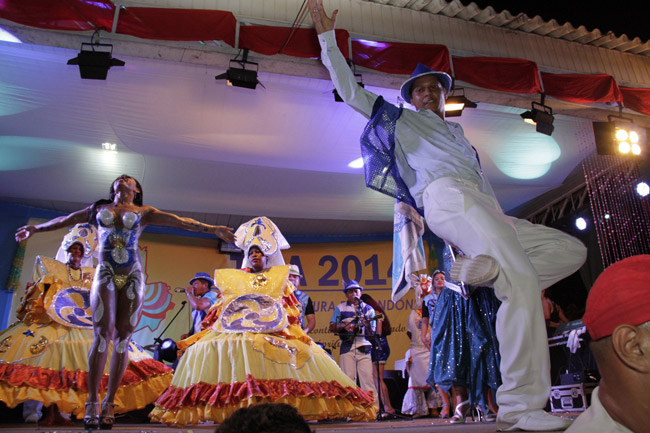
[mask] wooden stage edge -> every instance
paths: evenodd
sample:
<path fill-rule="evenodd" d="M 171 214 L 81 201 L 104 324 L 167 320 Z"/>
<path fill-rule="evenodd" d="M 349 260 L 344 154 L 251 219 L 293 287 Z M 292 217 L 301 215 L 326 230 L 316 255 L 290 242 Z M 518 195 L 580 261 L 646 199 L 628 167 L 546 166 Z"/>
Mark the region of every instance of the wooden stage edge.
<path fill-rule="evenodd" d="M 447 420 L 428 418 L 412 419 L 369 422 L 365 423 L 345 422 L 310 422 L 310 427 L 314 432 L 329 433 L 353 433 L 357 432 L 370 433 L 385 433 L 389 432 L 398 433 L 451 433 L 488 433 L 497 432 L 495 423 L 469 421 L 463 424 L 452 424 Z M 155 424 L 116 424 L 111 431 L 117 433 L 203 433 L 214 432 L 217 424 L 203 424 L 181 428 Z M 76 423 L 72 426 L 64 426 L 40 427 L 33 424 L 0 424 L 0 432 L 33 433 L 77 433 L 85 431 L 81 423 Z M 568 417 L 572 419 L 579 415 L 579 413 L 565 413 L 557 416 Z M 94 430 L 98 433 L 108 430 Z"/>

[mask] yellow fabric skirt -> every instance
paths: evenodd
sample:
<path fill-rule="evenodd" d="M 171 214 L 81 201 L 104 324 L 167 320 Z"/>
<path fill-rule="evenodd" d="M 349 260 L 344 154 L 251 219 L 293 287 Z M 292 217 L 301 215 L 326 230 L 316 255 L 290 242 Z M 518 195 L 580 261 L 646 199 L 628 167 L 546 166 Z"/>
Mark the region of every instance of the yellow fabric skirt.
<path fill-rule="evenodd" d="M 184 353 L 177 368 L 171 385 L 156 402 L 156 406 L 150 415 L 153 421 L 182 426 L 211 420 L 220 423 L 239 408 L 264 403 L 286 403 L 295 407 L 305 419 L 349 418 L 356 421 L 369 421 L 376 418 L 376 410 L 372 394 L 362 390 L 346 375 L 326 352 L 312 342 L 307 343 L 299 339 L 285 338 L 276 334 L 248 333 L 223 333 L 210 330 Z"/>
<path fill-rule="evenodd" d="M 83 414 L 88 396 L 88 355 L 93 339 L 93 329 L 67 327 L 54 322 L 44 325 L 17 322 L 0 333 L 0 400 L 10 407 L 14 407 L 27 400 L 37 400 L 48 406 L 56 404 L 61 412 L 70 413 L 80 418 Z M 116 412 L 121 413 L 143 408 L 154 401 L 170 384 L 173 373 L 172 369 L 155 360 L 136 344 L 129 343 L 129 364 L 116 394 Z M 100 387 L 100 397 L 104 395 L 107 387 L 112 346 L 109 346 L 108 359 Z"/>

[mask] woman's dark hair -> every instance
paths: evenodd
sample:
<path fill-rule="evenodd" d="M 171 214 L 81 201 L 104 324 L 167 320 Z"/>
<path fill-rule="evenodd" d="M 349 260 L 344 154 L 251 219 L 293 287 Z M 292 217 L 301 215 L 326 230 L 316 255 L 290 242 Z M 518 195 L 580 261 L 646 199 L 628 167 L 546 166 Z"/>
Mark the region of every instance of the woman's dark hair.
<path fill-rule="evenodd" d="M 310 433 L 312 432 L 307 423 L 294 407 L 281 403 L 276 404 L 270 403 L 265 403 L 239 409 L 217 427 L 216 433 Z"/>
<path fill-rule="evenodd" d="M 115 197 L 114 183 L 119 179 L 126 176 L 134 180 L 139 191 L 140 192 L 135 192 L 134 196 L 133 203 L 138 206 L 143 206 L 143 191 L 141 186 L 138 180 L 131 176 L 124 174 L 114 180 L 111 185 L 109 192 L 109 199 L 112 203 Z"/>
<path fill-rule="evenodd" d="M 98 208 L 104 205 L 112 203 L 114 201 L 115 195 L 114 185 L 117 180 L 125 176 L 130 178 L 134 180 L 139 191 L 135 192 L 134 196 L 133 203 L 138 206 L 143 206 L 143 192 L 141 185 L 138 180 L 131 176 L 124 174 L 114 180 L 111 184 L 109 192 L 109 199 L 102 199 L 98 200 L 92 204 L 91 211 L 90 223 L 94 224 Z"/>

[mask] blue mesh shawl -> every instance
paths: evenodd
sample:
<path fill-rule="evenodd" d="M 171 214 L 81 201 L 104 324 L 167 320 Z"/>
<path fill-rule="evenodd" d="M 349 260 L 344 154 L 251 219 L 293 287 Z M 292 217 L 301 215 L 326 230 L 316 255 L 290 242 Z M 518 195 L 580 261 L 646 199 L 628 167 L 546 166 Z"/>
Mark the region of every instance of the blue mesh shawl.
<path fill-rule="evenodd" d="M 418 210 L 419 214 L 424 215 L 423 210 L 418 208 L 414 199 L 399 172 L 396 164 L 395 149 L 395 133 L 396 123 L 402 112 L 402 108 L 389 103 L 379 96 L 375 102 L 371 117 L 360 138 L 361 150 L 364 166 L 366 183 L 367 187 L 388 195 L 408 204 Z"/>

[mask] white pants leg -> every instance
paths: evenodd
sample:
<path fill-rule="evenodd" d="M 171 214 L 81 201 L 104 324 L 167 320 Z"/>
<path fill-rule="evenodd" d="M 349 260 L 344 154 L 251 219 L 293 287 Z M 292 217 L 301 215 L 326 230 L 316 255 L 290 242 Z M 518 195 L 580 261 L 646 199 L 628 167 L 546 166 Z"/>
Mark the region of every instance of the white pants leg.
<path fill-rule="evenodd" d="M 465 254 L 471 257 L 481 254 L 491 255 L 501 267 L 494 285 L 495 294 L 502 303 L 497 313 L 496 332 L 500 344 L 502 384 L 497 393 L 499 408 L 498 418 L 503 424 L 515 423 L 523 414 L 544 408 L 550 393 L 550 362 L 541 300 L 540 275 L 543 275 L 543 284 L 548 285 L 577 270 L 584 261 L 585 249 L 580 242 L 559 231 L 512 218 L 504 215 L 494 196 L 482 192 L 476 184 L 449 177 L 436 180 L 428 186 L 423 195 L 426 222 L 436 235 L 461 249 Z"/>
<path fill-rule="evenodd" d="M 365 391 L 372 391 L 374 399 L 375 405 L 378 409 L 377 391 L 373 377 L 373 366 L 370 353 L 365 354 L 353 347 L 349 352 L 340 355 L 340 365 L 343 372 L 356 382 L 358 376 L 360 387 Z"/>

